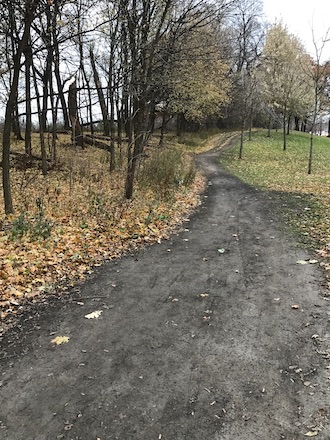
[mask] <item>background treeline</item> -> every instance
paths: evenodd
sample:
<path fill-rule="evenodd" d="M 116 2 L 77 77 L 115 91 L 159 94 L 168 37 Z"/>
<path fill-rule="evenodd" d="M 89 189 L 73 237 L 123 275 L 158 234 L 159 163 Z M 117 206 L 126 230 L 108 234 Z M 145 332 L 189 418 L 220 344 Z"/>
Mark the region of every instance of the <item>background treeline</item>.
<path fill-rule="evenodd" d="M 157 129 L 162 144 L 166 128 L 175 127 L 178 135 L 186 130 L 196 130 L 202 127 L 239 127 L 242 133 L 241 154 L 243 147 L 243 133 L 254 125 L 272 127 L 279 125 L 283 127 L 283 148 L 286 149 L 286 135 L 292 126 L 296 129 L 315 132 L 321 114 L 328 111 L 328 63 L 323 61 L 322 52 L 324 45 L 316 48 L 312 58 L 297 38 L 289 33 L 284 24 L 268 25 L 264 20 L 261 1 L 257 0 L 97 0 L 55 0 L 15 1 L 3 0 L 0 15 L 0 114 L 3 118 L 2 157 L 2 169 L 5 212 L 9 215 L 13 210 L 10 180 L 10 158 L 13 135 L 18 139 L 24 139 L 26 158 L 40 156 L 42 173 L 46 175 L 50 167 L 57 163 L 57 132 L 71 130 L 73 144 L 82 147 L 92 144 L 108 150 L 110 157 L 110 172 L 125 162 L 127 169 L 126 174 L 125 197 L 131 199 L 137 165 L 145 150 L 150 135 Z M 37 152 L 31 136 L 33 129 L 37 130 L 40 141 Z"/>

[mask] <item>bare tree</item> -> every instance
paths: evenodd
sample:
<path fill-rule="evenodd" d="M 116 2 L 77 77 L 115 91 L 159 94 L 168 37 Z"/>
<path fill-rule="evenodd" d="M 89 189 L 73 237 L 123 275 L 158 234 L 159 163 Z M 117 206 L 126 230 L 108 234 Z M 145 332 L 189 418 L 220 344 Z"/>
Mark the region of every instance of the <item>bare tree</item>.
<path fill-rule="evenodd" d="M 251 138 L 251 132 L 253 121 L 253 115 L 256 104 L 259 98 L 258 94 L 257 79 L 255 70 L 259 63 L 265 36 L 265 27 L 262 21 L 262 4 L 260 0 L 241 0 L 243 1 L 233 3 L 229 16 L 229 33 L 231 49 L 231 57 L 232 61 L 231 76 L 234 86 L 233 92 L 234 94 L 231 109 L 231 114 L 236 116 L 239 122 L 241 134 L 240 141 L 239 158 L 241 159 L 243 155 L 244 136 L 247 125 L 249 126 L 249 138 Z"/>
<path fill-rule="evenodd" d="M 15 107 L 21 64 L 21 57 L 27 45 L 29 40 L 32 23 L 35 17 L 36 10 L 38 5 L 38 1 L 25 2 L 24 9 L 24 22 L 22 35 L 19 39 L 16 51 L 15 50 L 13 61 L 13 77 L 11 82 L 9 95 L 6 106 L 5 117 L 3 132 L 3 154 L 2 158 L 3 180 L 3 187 L 5 210 L 5 214 L 11 214 L 14 210 L 11 191 L 10 178 L 10 134 L 12 121 L 12 117 Z"/>
<path fill-rule="evenodd" d="M 32 51 L 30 42 L 28 42 L 24 50 L 25 60 L 25 88 L 26 110 L 26 118 L 25 141 L 25 152 L 27 156 L 31 159 L 32 153 L 32 142 L 31 138 L 32 126 L 32 119 L 31 96 L 31 79 L 32 57 Z"/>

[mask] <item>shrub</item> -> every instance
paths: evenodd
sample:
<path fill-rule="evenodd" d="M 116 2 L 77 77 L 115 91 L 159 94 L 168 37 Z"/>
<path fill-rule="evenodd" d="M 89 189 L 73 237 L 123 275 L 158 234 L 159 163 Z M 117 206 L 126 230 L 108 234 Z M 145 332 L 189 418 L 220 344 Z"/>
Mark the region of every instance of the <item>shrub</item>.
<path fill-rule="evenodd" d="M 25 218 L 25 214 L 21 213 L 19 217 L 12 222 L 10 233 L 11 231 L 11 239 L 16 239 L 21 237 L 29 232 L 31 225 L 31 223 Z"/>
<path fill-rule="evenodd" d="M 150 157 L 145 160 L 142 171 L 139 177 L 139 182 L 142 187 L 146 187 L 150 189 L 161 198 L 169 198 L 177 187 L 181 185 L 189 185 L 193 182 L 196 172 L 194 163 L 191 157 L 187 156 L 179 150 L 174 148 L 165 148 L 152 151 Z"/>

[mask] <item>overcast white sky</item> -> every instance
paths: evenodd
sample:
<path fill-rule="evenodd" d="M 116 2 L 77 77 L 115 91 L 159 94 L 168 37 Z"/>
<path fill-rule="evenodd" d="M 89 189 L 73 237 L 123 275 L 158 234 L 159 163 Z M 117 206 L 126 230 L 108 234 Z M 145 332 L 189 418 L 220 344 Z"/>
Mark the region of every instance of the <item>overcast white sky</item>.
<path fill-rule="evenodd" d="M 317 39 L 322 39 L 330 25 L 330 0 L 263 0 L 264 6 L 264 12 L 269 22 L 272 23 L 281 19 L 288 27 L 290 32 L 298 36 L 310 54 L 315 57 L 315 52 L 313 44 L 312 27 Z M 323 59 L 330 59 L 330 40 L 324 48 Z M 329 36 L 330 39 L 330 31 Z"/>

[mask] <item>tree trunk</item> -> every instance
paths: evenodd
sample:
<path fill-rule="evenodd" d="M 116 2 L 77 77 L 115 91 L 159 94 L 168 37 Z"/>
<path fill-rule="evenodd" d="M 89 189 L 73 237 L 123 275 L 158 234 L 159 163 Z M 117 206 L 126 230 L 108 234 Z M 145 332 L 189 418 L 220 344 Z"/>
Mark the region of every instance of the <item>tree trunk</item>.
<path fill-rule="evenodd" d="M 166 112 L 164 109 L 162 112 L 162 119 L 161 130 L 160 135 L 159 146 L 163 146 L 164 142 L 164 136 L 166 125 Z"/>
<path fill-rule="evenodd" d="M 304 119 L 303 123 L 302 124 L 302 131 L 305 132 L 306 132 L 307 128 L 307 119 Z"/>
<path fill-rule="evenodd" d="M 147 109 L 145 101 L 136 99 L 133 106 L 134 112 L 134 118 L 133 122 L 134 130 L 134 145 L 133 152 L 130 156 L 130 159 L 128 163 L 127 177 L 126 184 L 126 189 L 125 194 L 127 199 L 131 199 L 133 192 L 133 187 L 136 168 L 137 164 L 143 153 L 145 144 L 146 136 L 146 125 L 148 120 L 146 116 Z"/>
<path fill-rule="evenodd" d="M 128 138 L 127 161 L 127 172 L 125 186 L 125 195 L 126 199 L 131 199 L 131 198 L 133 194 L 133 189 L 135 169 L 135 162 L 137 162 L 133 160 L 132 148 L 133 150 L 133 126 L 131 116 L 129 116 L 129 117 L 126 124 L 126 133 L 128 133 Z"/>
<path fill-rule="evenodd" d="M 148 136 L 149 136 L 154 132 L 156 117 L 156 105 L 154 101 L 153 101 L 150 106 L 149 116 L 148 131 Z"/>
<path fill-rule="evenodd" d="M 313 143 L 314 137 L 313 130 L 312 128 L 310 135 L 310 145 L 309 152 L 308 169 L 308 174 L 310 175 L 312 173 L 312 169 L 313 151 Z"/>
<path fill-rule="evenodd" d="M 272 119 L 272 118 L 270 115 L 268 125 L 268 130 L 267 137 L 270 138 L 271 136 Z"/>
<path fill-rule="evenodd" d="M 15 53 L 18 53 L 19 47 L 19 43 L 17 46 L 16 37 L 17 33 L 18 35 L 17 24 L 15 18 L 15 12 L 13 6 L 10 1 L 9 9 L 10 7 L 10 27 L 9 31 L 12 55 L 15 59 Z M 21 133 L 19 117 L 18 110 L 18 105 L 17 101 L 18 97 L 17 90 L 16 91 L 15 100 L 12 111 L 11 120 L 11 124 L 12 130 L 17 140 L 24 140 Z M 8 55 L 7 60 L 8 65 L 12 65 L 12 61 Z M 11 72 L 10 72 L 10 77 L 9 81 L 12 82 L 14 78 L 11 78 Z"/>
<path fill-rule="evenodd" d="M 77 90 L 76 81 L 69 86 L 68 107 L 69 113 L 72 129 L 72 140 L 74 144 L 83 147 L 83 139 L 81 127 L 78 116 L 77 94 Z"/>
<path fill-rule="evenodd" d="M 291 116 L 291 115 L 288 116 L 287 125 L 287 135 L 291 134 L 290 133 Z"/>
<path fill-rule="evenodd" d="M 108 76 L 108 86 L 107 88 L 109 96 L 110 108 L 110 118 L 108 122 L 110 130 L 110 146 L 109 150 L 110 158 L 109 162 L 110 164 L 110 173 L 115 170 L 115 93 L 114 74 L 113 69 L 114 71 L 113 61 L 115 54 L 115 47 L 112 43 L 111 45 L 110 58 Z M 118 115 L 117 118 L 118 120 Z"/>
<path fill-rule="evenodd" d="M 18 108 L 17 99 L 17 95 L 16 93 L 14 109 L 12 117 L 12 126 L 13 132 L 17 140 L 24 140 L 24 139 L 21 133 L 21 129 L 20 125 Z"/>
<path fill-rule="evenodd" d="M 2 172 L 5 214 L 10 214 L 14 211 L 12 199 L 10 179 L 10 145 L 11 119 L 15 106 L 18 86 L 20 69 L 20 62 L 22 53 L 28 42 L 30 35 L 30 29 L 34 17 L 35 3 L 34 3 L 29 7 L 31 8 L 26 10 L 24 24 L 24 29 L 22 37 L 19 43 L 17 51 L 14 58 L 13 75 L 13 79 L 10 88 L 9 97 L 6 105 L 5 118 L 3 132 L 3 143 L 2 166 Z"/>
<path fill-rule="evenodd" d="M 284 112 L 283 117 L 283 151 L 286 151 L 287 142 L 286 133 L 287 126 L 286 125 L 286 116 Z"/>
<path fill-rule="evenodd" d="M 240 145 L 239 154 L 239 159 L 242 159 L 243 155 L 244 137 L 245 122 L 244 117 L 241 124 Z"/>
<path fill-rule="evenodd" d="M 38 86 L 37 81 L 36 70 L 34 65 L 32 61 L 32 67 L 33 79 L 36 96 L 37 108 L 38 112 L 39 128 L 40 146 L 41 148 L 42 168 L 42 173 L 44 176 L 47 175 L 48 168 L 47 163 L 47 157 L 45 145 L 44 131 L 43 126 L 42 119 L 42 110 L 40 101 L 40 95 Z"/>
<path fill-rule="evenodd" d="M 32 143 L 31 139 L 32 127 L 32 119 L 31 112 L 32 114 L 31 105 L 31 75 L 32 55 L 32 51 L 29 42 L 24 51 L 25 57 L 25 82 L 26 104 L 26 115 L 25 138 L 25 153 L 30 159 L 32 155 Z"/>
<path fill-rule="evenodd" d="M 177 116 L 177 136 L 180 137 L 182 135 L 184 127 L 184 115 L 183 113 L 179 113 Z"/>
<path fill-rule="evenodd" d="M 122 142 L 122 132 L 123 128 L 122 119 L 122 109 L 120 106 L 119 99 L 117 96 L 116 100 L 116 104 L 117 122 L 117 142 L 119 153 L 119 160 L 118 158 L 119 167 L 121 168 L 123 163 L 123 159 Z"/>
<path fill-rule="evenodd" d="M 78 19 L 78 45 L 79 49 L 80 65 L 80 69 L 82 72 L 83 76 L 87 89 L 88 98 L 87 111 L 89 115 L 90 129 L 92 136 L 94 133 L 93 113 L 92 106 L 93 108 L 92 100 L 92 96 L 89 77 L 88 76 L 86 72 L 84 61 L 84 54 L 83 50 L 84 44 L 82 37 L 83 33 L 82 32 L 80 19 Z"/>
<path fill-rule="evenodd" d="M 51 146 L 51 160 L 53 165 L 55 165 L 57 161 L 57 150 L 56 146 L 57 136 L 57 109 L 55 105 L 54 91 L 53 82 L 53 77 L 51 73 L 50 78 L 50 83 L 49 81 L 50 94 L 51 111 L 52 119 L 52 129 L 51 133 L 52 137 Z"/>
<path fill-rule="evenodd" d="M 110 90 L 110 142 L 110 146 L 109 150 L 110 156 L 110 173 L 114 171 L 115 169 L 115 117 L 115 107 L 114 94 L 113 90 Z"/>
<path fill-rule="evenodd" d="M 249 122 L 249 127 L 248 140 L 251 141 L 252 139 L 252 131 L 253 123 L 252 110 L 250 115 Z"/>
<path fill-rule="evenodd" d="M 45 132 L 47 129 L 47 120 L 48 104 L 49 90 L 48 86 L 50 79 L 51 74 L 52 56 L 48 49 L 48 51 L 46 60 L 46 64 L 44 73 L 42 77 L 43 85 L 42 89 L 43 89 L 42 101 L 41 120 L 42 130 Z"/>
<path fill-rule="evenodd" d="M 64 129 L 67 130 L 70 128 L 70 123 L 68 113 L 67 106 L 64 94 L 64 89 L 63 85 L 59 68 L 60 62 L 60 56 L 58 44 L 57 39 L 53 39 L 54 41 L 54 71 L 59 97 L 61 105 L 64 125 Z"/>
<path fill-rule="evenodd" d="M 108 110 L 107 111 L 106 101 L 104 95 L 100 78 L 97 69 L 95 61 L 95 59 L 92 47 L 90 47 L 90 53 L 89 51 L 90 56 L 91 64 L 93 72 L 94 81 L 97 91 L 100 106 L 103 120 L 103 129 L 105 137 L 110 135 L 110 128 Z"/>

